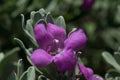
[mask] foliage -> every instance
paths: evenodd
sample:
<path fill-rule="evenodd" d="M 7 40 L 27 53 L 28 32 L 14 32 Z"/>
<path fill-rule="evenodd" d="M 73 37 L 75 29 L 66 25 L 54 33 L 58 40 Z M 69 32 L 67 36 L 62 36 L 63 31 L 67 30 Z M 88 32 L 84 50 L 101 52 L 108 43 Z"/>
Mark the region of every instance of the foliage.
<path fill-rule="evenodd" d="M 37 23 L 34 22 L 38 21 L 41 16 L 40 17 L 39 12 L 35 12 L 41 8 L 44 8 L 47 12 L 51 12 L 55 19 L 52 20 L 56 23 L 56 24 L 61 25 L 65 28 L 66 28 L 67 32 L 71 31 L 74 27 L 74 29 L 79 28 L 83 28 L 87 34 L 88 40 L 87 46 L 81 51 L 82 53 L 80 56 L 84 64 L 91 67 L 95 70 L 95 73 L 100 74 L 103 78 L 105 74 L 105 80 L 111 80 L 116 78 L 112 76 L 120 76 L 118 70 L 119 72 L 119 51 L 114 53 L 114 51 L 118 51 L 117 50 L 120 45 L 120 0 L 95 0 L 95 1 L 92 7 L 88 10 L 84 9 L 82 6 L 84 0 L 1 0 L 0 5 L 0 52 L 4 52 L 0 54 L 0 80 L 6 80 L 11 71 L 12 74 L 10 75 L 14 75 L 12 72 L 15 71 L 15 62 L 13 62 L 13 59 L 17 59 L 22 58 L 23 62 L 23 74 L 29 66 L 25 54 L 26 52 L 28 57 L 34 49 L 38 47 L 35 40 L 34 41 L 32 26 Z M 107 64 L 103 62 L 105 61 L 102 58 L 102 56 L 106 59 L 108 63 L 114 67 L 114 69 L 110 70 L 108 69 L 112 68 Z M 17 49 L 13 49 L 14 47 L 19 46 L 16 42 L 20 44 L 20 48 L 21 48 L 19 52 L 15 52 L 19 50 Z M 7 51 L 11 49 L 14 51 L 10 54 Z M 49 14 L 47 14 L 48 18 L 47 18 L 49 21 Z M 11 55 L 11 57 L 6 57 L 7 55 Z M 6 77 L 2 76 L 6 73 Z M 22 19 L 22 26 L 21 23 L 21 17 Z M 105 53 L 103 53 L 101 57 L 101 55 L 102 51 L 103 52 Z M 57 18 L 58 15 L 63 15 L 58 17 Z M 106 49 L 108 52 L 104 52 Z M 5 63 L 3 64 L 4 60 L 5 58 Z M 27 72 L 24 74 L 27 75 Z M 13 77 L 15 80 L 14 76 L 10 76 Z M 30 14 L 28 13 L 33 12 Z M 13 40 L 14 37 L 15 40 Z M 22 14 L 21 16 L 19 15 Z M 66 20 L 66 25 L 65 23 Z M 13 54 L 16 53 L 18 54 Z"/>

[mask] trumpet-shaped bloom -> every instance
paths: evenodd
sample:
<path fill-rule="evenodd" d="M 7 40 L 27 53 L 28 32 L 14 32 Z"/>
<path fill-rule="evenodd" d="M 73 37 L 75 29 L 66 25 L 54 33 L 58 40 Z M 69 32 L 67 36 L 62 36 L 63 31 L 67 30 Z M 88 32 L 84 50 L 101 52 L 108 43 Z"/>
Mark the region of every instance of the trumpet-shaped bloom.
<path fill-rule="evenodd" d="M 80 71 L 84 76 L 87 80 L 102 80 L 102 79 L 94 76 L 94 73 L 92 69 L 84 66 L 83 64 L 78 63 L 78 66 Z"/>
<path fill-rule="evenodd" d="M 40 47 L 40 49 L 35 50 L 31 55 L 31 61 L 34 62 L 32 63 L 38 67 L 44 67 L 48 65 L 52 62 L 54 62 L 56 65 L 59 71 L 61 71 L 72 70 L 76 64 L 77 59 L 75 53 L 74 55 L 74 51 L 78 50 L 84 47 L 86 43 L 87 39 L 85 34 L 83 30 L 81 29 L 77 30 L 79 31 L 72 32 L 68 38 L 66 38 L 66 33 L 65 29 L 64 29 L 61 27 L 54 24 L 49 23 L 45 26 L 44 24 L 40 23 L 41 24 L 37 24 L 34 29 L 34 35 L 37 42 Z"/>

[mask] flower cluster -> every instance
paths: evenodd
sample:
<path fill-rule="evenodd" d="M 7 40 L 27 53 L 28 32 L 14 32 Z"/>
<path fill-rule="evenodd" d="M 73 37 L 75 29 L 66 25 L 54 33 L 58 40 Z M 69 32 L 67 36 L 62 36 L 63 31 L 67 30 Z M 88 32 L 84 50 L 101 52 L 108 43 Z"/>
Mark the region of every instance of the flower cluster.
<path fill-rule="evenodd" d="M 62 72 L 67 71 L 71 71 L 75 68 L 76 64 L 78 64 L 79 68 L 80 70 L 83 74 L 87 80 L 101 80 L 96 78 L 93 79 L 93 71 L 79 64 L 78 63 L 77 61 L 77 57 L 75 53 L 75 51 L 76 51 L 83 48 L 85 46 L 87 39 L 87 38 L 83 30 L 81 29 L 78 30 L 70 33 L 69 36 L 66 36 L 66 30 L 61 27 L 54 24 L 49 23 L 45 25 L 46 24 L 40 23 L 38 24 L 34 27 L 34 36 L 37 42 L 40 47 L 40 48 L 35 50 L 30 57 L 31 60 L 35 66 L 39 67 L 43 67 L 47 66 L 52 63 L 55 63 L 56 66 L 58 71 Z"/>

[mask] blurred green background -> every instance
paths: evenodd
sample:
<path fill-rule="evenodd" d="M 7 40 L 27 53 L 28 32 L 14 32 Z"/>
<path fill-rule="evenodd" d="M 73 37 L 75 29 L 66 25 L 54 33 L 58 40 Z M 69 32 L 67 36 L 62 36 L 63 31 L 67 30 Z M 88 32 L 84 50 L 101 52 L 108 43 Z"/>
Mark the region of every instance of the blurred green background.
<path fill-rule="evenodd" d="M 20 50 L 15 48 L 15 47 L 19 46 L 12 38 L 17 37 L 21 39 L 24 43 L 26 47 L 30 46 L 32 44 L 31 43 L 26 36 L 23 31 L 21 27 L 22 26 L 21 22 L 22 20 L 20 14 L 24 14 L 25 16 L 25 20 L 29 19 L 30 13 L 31 11 L 35 11 L 41 9 L 39 8 L 44 8 L 44 9 L 52 14 L 54 18 L 56 18 L 60 15 L 64 16 L 67 25 L 68 31 L 75 27 L 78 28 L 83 28 L 87 34 L 88 40 L 86 47 L 82 50 L 81 58 L 85 64 L 86 65 L 93 68 L 97 74 L 98 74 L 104 77 L 104 75 L 111 66 L 107 65 L 100 54 L 104 51 L 108 51 L 112 53 L 117 50 L 120 45 L 120 0 L 94 0 L 94 1 L 90 7 L 89 5 L 86 9 L 83 5 L 83 4 L 85 0 L 1 0 L 0 3 L 0 52 L 3 52 L 6 56 L 8 51 L 14 48 L 13 52 L 18 54 L 12 54 L 12 56 L 8 62 L 11 62 L 13 65 L 11 70 L 6 70 L 6 68 L 4 67 L 2 72 L 0 74 L 0 80 L 1 80 L 4 74 L 10 74 L 15 68 L 13 62 L 14 62 L 21 58 L 23 59 L 24 67 L 25 71 L 28 68 L 29 64 L 26 59 L 24 51 L 21 48 Z M 4 65 L 5 66 L 9 67 L 8 64 L 4 64 Z M 3 64 L 0 63 L 0 67 Z"/>

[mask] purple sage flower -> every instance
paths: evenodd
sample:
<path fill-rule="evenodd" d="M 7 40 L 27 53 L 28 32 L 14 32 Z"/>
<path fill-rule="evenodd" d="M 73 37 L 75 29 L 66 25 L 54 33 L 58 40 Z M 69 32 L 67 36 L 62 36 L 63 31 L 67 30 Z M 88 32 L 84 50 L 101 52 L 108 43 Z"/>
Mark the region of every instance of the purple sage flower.
<path fill-rule="evenodd" d="M 78 66 L 80 71 L 84 76 L 86 79 L 87 80 L 103 80 L 101 78 L 97 77 L 94 76 L 94 73 L 92 69 L 84 66 L 83 64 L 79 63 L 78 62 Z"/>
<path fill-rule="evenodd" d="M 95 1 L 96 0 L 83 0 L 82 8 L 86 10 L 87 10 L 91 9 Z"/>
<path fill-rule="evenodd" d="M 66 33 L 65 29 L 64 29 L 61 27 L 54 24 L 48 23 L 46 27 L 44 24 L 40 23 L 41 24 L 37 24 L 34 29 L 34 36 L 37 42 L 40 47 L 40 49 L 36 49 L 31 55 L 30 58 L 34 65 L 38 67 L 44 67 L 48 65 L 53 62 L 56 64 L 58 70 L 60 71 L 73 70 L 76 64 L 77 60 L 77 58 L 75 54 L 74 55 L 74 51 L 78 50 L 84 47 L 86 43 L 87 39 L 87 38 L 83 30 L 81 29 L 80 29 L 77 31 L 71 33 L 68 37 L 67 39 L 66 37 Z"/>

